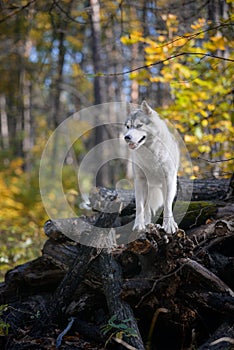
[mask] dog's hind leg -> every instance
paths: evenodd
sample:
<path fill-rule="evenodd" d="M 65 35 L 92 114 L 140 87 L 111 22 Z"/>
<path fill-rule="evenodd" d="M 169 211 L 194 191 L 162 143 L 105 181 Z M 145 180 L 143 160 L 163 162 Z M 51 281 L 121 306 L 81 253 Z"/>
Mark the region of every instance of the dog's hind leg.
<path fill-rule="evenodd" d="M 146 200 L 145 211 L 145 225 L 150 224 L 151 222 L 152 214 L 155 215 L 159 208 L 163 206 L 163 197 L 162 190 L 160 187 L 156 186 L 150 186 L 148 191 L 147 202 Z"/>
<path fill-rule="evenodd" d="M 144 214 L 144 220 L 145 226 L 151 223 L 151 210 L 149 201 L 147 201 L 145 205 Z"/>

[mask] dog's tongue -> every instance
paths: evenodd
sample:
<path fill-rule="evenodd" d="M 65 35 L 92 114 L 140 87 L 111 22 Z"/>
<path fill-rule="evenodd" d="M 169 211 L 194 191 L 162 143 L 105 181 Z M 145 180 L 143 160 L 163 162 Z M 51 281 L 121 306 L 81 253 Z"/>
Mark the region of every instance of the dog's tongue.
<path fill-rule="evenodd" d="M 129 144 L 129 148 L 132 149 L 136 148 L 136 144 L 131 142 Z"/>

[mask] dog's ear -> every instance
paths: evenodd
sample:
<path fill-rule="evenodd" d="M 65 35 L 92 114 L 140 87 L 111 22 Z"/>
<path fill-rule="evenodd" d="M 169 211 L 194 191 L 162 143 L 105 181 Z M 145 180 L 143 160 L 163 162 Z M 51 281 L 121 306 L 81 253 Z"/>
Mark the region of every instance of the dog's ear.
<path fill-rule="evenodd" d="M 142 100 L 144 101 L 141 103 L 141 108 L 144 113 L 148 115 L 151 115 L 152 114 L 152 110 L 150 106 L 147 104 L 146 100 Z"/>

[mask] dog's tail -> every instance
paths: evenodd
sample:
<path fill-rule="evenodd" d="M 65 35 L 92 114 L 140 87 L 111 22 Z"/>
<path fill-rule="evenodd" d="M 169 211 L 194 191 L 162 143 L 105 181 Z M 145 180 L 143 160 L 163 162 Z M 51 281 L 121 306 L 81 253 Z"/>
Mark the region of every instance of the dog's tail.
<path fill-rule="evenodd" d="M 150 188 L 149 195 L 149 205 L 153 214 L 154 215 L 155 215 L 159 208 L 163 206 L 163 196 L 162 189 L 159 187 L 155 186 L 155 187 Z"/>

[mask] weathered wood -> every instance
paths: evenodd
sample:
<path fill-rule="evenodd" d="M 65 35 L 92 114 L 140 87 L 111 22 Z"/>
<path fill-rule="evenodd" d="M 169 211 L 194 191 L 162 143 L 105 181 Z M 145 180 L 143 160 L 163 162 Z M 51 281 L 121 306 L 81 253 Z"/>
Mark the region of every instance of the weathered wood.
<path fill-rule="evenodd" d="M 203 201 L 210 200 L 225 199 L 230 189 L 231 178 L 225 178 L 219 179 L 215 178 L 205 179 L 196 179 L 192 181 L 190 179 L 178 178 L 177 186 L 178 188 L 178 192 L 177 194 L 179 198 L 188 198 L 188 193 L 192 193 L 191 201 Z"/>
<path fill-rule="evenodd" d="M 200 310 L 203 309 L 208 309 L 214 312 L 218 315 L 229 316 L 234 313 L 234 298 L 231 296 L 225 293 L 221 292 L 216 292 L 212 291 L 212 286 L 211 288 L 207 287 L 205 291 L 201 290 L 200 291 L 198 287 L 196 291 L 192 290 L 187 290 L 185 294 L 185 300 L 187 300 L 195 307 Z"/>
<path fill-rule="evenodd" d="M 30 334 L 42 334 L 47 330 L 48 332 L 48 325 L 51 325 L 53 322 L 61 320 L 62 314 L 63 316 L 64 309 L 71 301 L 77 287 L 83 280 L 90 264 L 99 254 L 96 249 L 92 247 L 82 246 L 81 255 L 76 257 L 69 270 L 59 285 L 47 306 L 47 313 L 38 318 Z"/>
<path fill-rule="evenodd" d="M 101 271 L 103 285 L 109 311 L 111 317 L 116 315 L 116 321 L 120 323 L 124 324 L 129 328 L 129 332 L 123 330 L 123 340 L 128 344 L 134 347 L 138 350 L 144 350 L 144 346 L 138 327 L 137 323 L 131 308 L 127 303 L 122 300 L 120 296 L 121 292 L 122 282 L 122 277 L 121 268 L 111 255 L 103 251 L 99 258 L 99 262 Z"/>
<path fill-rule="evenodd" d="M 26 263 L 18 266 L 8 272 L 5 277 L 5 283 L 0 283 L 0 305 L 5 304 L 9 302 L 17 299 L 17 295 L 26 296 L 33 292 L 41 293 L 46 290 L 50 290 L 54 288 L 60 282 L 64 275 L 64 272 L 53 263 L 50 258 L 48 258 L 44 255 L 36 259 Z"/>
<path fill-rule="evenodd" d="M 118 214 L 113 222 L 113 226 L 119 231 L 121 237 L 121 226 L 131 222 L 133 226 L 135 211 L 135 201 L 133 193 L 130 191 L 126 191 L 118 190 L 118 191 L 102 188 L 96 188 L 90 196 L 90 202 L 93 209 L 99 212 L 108 219 L 108 216 L 114 213 Z M 188 202 L 180 200 L 176 202 L 174 209 L 174 214 L 175 220 L 179 223 L 179 227 L 185 230 L 195 227 L 205 223 L 207 219 L 213 218 L 217 212 L 217 204 L 210 201 L 198 201 Z M 162 213 L 156 222 L 160 224 L 162 223 Z M 154 222 L 157 219 L 153 219 Z"/>
<path fill-rule="evenodd" d="M 233 350 L 234 346 L 234 325 L 226 322 L 224 322 L 212 335 L 208 340 L 207 342 L 206 342 L 197 349 L 199 350 Z"/>
<path fill-rule="evenodd" d="M 134 222 L 135 207 L 133 211 L 126 216 L 121 216 L 124 214 L 102 212 L 97 214 L 95 222 L 89 223 L 87 219 L 74 218 L 55 220 L 49 220 L 45 225 L 44 229 L 47 236 L 59 242 L 65 242 L 66 238 L 82 244 L 93 246 L 101 248 L 113 247 L 116 243 L 119 244 L 130 242 L 136 239 L 136 233 L 132 233 L 131 226 Z M 185 202 L 178 202 L 174 211 L 175 220 L 179 223 L 179 227 L 184 230 L 191 229 L 205 223 L 209 219 L 215 217 L 217 210 L 217 204 L 210 202 L 192 202 L 189 204 Z M 160 216 L 157 223 L 162 224 L 162 216 Z M 129 223 L 128 229 L 125 227 Z M 69 226 L 72 229 L 69 231 Z M 97 226 L 97 229 L 92 229 Z M 99 209 L 104 209 L 100 207 Z"/>
<path fill-rule="evenodd" d="M 183 265 L 181 265 L 181 269 L 196 276 L 196 278 L 200 281 L 198 282 L 204 284 L 210 289 L 208 290 L 213 290 L 216 292 L 225 293 L 231 297 L 234 298 L 234 292 L 219 278 L 209 270 L 207 269 L 196 261 L 188 258 L 183 258 L 178 261 Z"/>
<path fill-rule="evenodd" d="M 79 217 L 63 219 L 49 220 L 45 223 L 44 227 L 45 233 L 47 236 L 56 240 L 62 242 L 67 238 L 75 242 L 78 242 L 84 245 L 100 248 L 109 248 L 115 246 L 115 238 L 113 235 L 113 230 L 111 230 L 118 214 L 116 213 L 101 213 L 94 219 L 96 220 L 92 221 L 87 217 Z"/>
<path fill-rule="evenodd" d="M 105 326 L 111 316 L 115 316 L 120 325 L 128 318 L 127 328 L 135 328 L 137 335 L 140 330 L 143 339 L 147 339 L 150 329 L 154 329 L 150 337 L 151 344 L 159 349 L 176 347 L 182 349 L 203 343 L 208 339 L 208 331 L 211 336 L 218 326 L 233 318 L 234 306 L 233 287 L 234 276 L 233 265 L 234 216 L 221 218 L 201 227 L 193 228 L 188 235 L 181 231 L 174 235 L 168 237 L 168 244 L 164 238 L 164 232 L 153 225 L 149 226 L 146 234 L 146 239 L 137 240 L 126 245 L 114 247 L 109 255 L 106 250 L 100 256 L 96 248 L 90 248 L 73 241 L 61 233 L 60 228 L 72 223 L 73 228 L 73 219 L 59 221 L 61 226 L 56 225 L 57 221 L 47 223 L 45 230 L 50 238 L 43 247 L 43 255 L 36 260 L 15 268 L 7 274 L 5 283 L 0 286 L 0 300 L 10 306 L 3 319 L 11 324 L 8 345 L 9 349 L 14 349 L 15 340 L 26 343 L 32 340 L 46 339 L 46 331 L 53 332 L 59 327 L 63 328 L 52 336 L 56 338 L 66 325 L 68 317 L 78 317 L 70 331 L 73 335 L 76 329 L 87 338 L 88 329 L 93 330 L 93 339 L 101 339 L 97 326 Z M 102 227 L 106 224 L 113 225 L 117 217 L 111 213 L 106 222 L 106 213 L 97 216 L 94 221 Z M 169 313 L 160 315 L 154 327 L 155 314 L 162 308 L 166 308 Z M 142 337 L 132 337 L 132 344 L 138 340 L 142 349 Z M 123 339 L 128 344 L 130 339 L 122 331 Z M 195 328 L 195 343 L 189 338 Z M 208 330 L 199 334 L 205 323 Z M 31 327 L 30 337 L 25 335 Z M 54 322 L 53 328 L 47 327 Z M 115 341 L 110 346 L 114 349 Z"/>
<path fill-rule="evenodd" d="M 209 179 L 197 179 L 193 180 L 181 178 L 178 178 L 177 187 L 178 190 L 177 195 L 178 198 L 183 201 L 189 200 L 196 201 L 208 201 L 220 199 L 225 199 L 228 195 L 230 198 L 230 188 L 232 185 L 230 178 L 218 179 L 213 178 Z M 121 213 L 124 215 L 129 215 L 135 208 L 135 201 L 134 192 L 129 190 L 123 190 L 119 189 L 117 190 L 100 187 L 93 190 L 89 198 L 91 207 L 96 210 L 101 212 L 112 213 L 116 212 Z"/>

